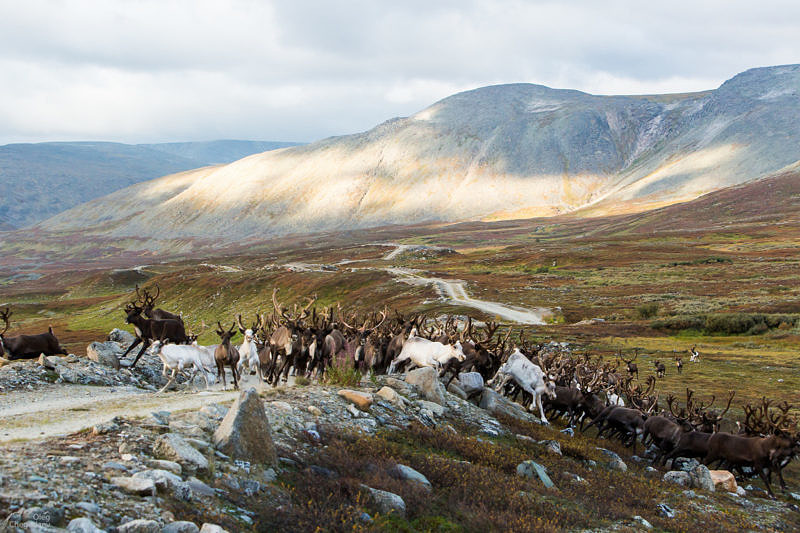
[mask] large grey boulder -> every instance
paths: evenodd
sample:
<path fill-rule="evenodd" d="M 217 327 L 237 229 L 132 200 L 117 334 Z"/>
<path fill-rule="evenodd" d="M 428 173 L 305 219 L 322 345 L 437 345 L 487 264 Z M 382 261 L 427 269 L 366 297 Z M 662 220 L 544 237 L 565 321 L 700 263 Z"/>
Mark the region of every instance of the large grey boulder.
<path fill-rule="evenodd" d="M 186 470 L 190 472 L 200 471 L 204 471 L 208 469 L 208 461 L 205 456 L 190 445 L 181 435 L 173 433 L 167 433 L 159 437 L 154 444 L 153 449 L 153 453 L 157 458 L 177 462 Z"/>
<path fill-rule="evenodd" d="M 700 465 L 699 461 L 693 458 L 678 457 L 673 460 L 671 470 L 675 470 L 679 471 L 690 472 L 695 468 Z"/>
<path fill-rule="evenodd" d="M 161 533 L 161 526 L 156 520 L 137 519 L 124 523 L 117 527 L 117 533 Z"/>
<path fill-rule="evenodd" d="M 71 533 L 104 533 L 104 531 L 96 526 L 89 518 L 82 517 L 71 520 L 66 529 Z"/>
<path fill-rule="evenodd" d="M 255 389 L 251 388 L 241 393 L 214 434 L 214 444 L 218 450 L 234 459 L 264 464 L 277 465 L 277 456 L 271 434 L 269 422 L 265 413 L 264 406 Z"/>
<path fill-rule="evenodd" d="M 496 416 L 502 415 L 524 420 L 537 421 L 540 419 L 531 416 L 520 406 L 503 397 L 489 387 L 483 389 L 478 405 L 481 408 Z"/>
<path fill-rule="evenodd" d="M 697 465 L 689 474 L 691 481 L 691 486 L 694 488 L 698 488 L 710 492 L 715 492 L 715 485 L 709 470 L 706 465 Z"/>
<path fill-rule="evenodd" d="M 403 499 L 398 495 L 390 492 L 377 489 L 364 485 L 361 486 L 368 491 L 372 500 L 378 509 L 380 513 L 387 514 L 392 513 L 405 518 L 406 510 L 406 505 Z"/>
<path fill-rule="evenodd" d="M 446 405 L 445 394 L 444 388 L 438 379 L 438 373 L 433 367 L 422 367 L 411 371 L 406 374 L 405 379 L 406 383 L 415 386 L 426 400 L 442 405 Z"/>
<path fill-rule="evenodd" d="M 127 348 L 130 344 L 134 342 L 135 336 L 128 331 L 122 330 L 115 328 L 109 333 L 108 337 L 108 341 L 116 342 L 123 346 Z"/>
<path fill-rule="evenodd" d="M 598 447 L 597 449 L 608 459 L 605 465 L 609 469 L 618 471 L 623 472 L 627 472 L 627 466 L 624 462 L 619 455 L 612 451 L 607 449 Z"/>
<path fill-rule="evenodd" d="M 682 471 L 668 471 L 663 477 L 663 481 L 675 484 L 682 487 L 691 487 L 691 479 L 689 473 Z"/>
<path fill-rule="evenodd" d="M 200 531 L 199 527 L 192 522 L 186 521 L 177 521 L 166 525 L 163 529 L 161 533 L 197 533 Z"/>
<path fill-rule="evenodd" d="M 401 464 L 397 464 L 390 470 L 389 474 L 396 478 L 417 483 L 423 487 L 429 492 L 432 488 L 431 483 L 423 474 L 408 466 Z"/>
<path fill-rule="evenodd" d="M 459 373 L 458 378 L 461 389 L 469 396 L 480 394 L 483 390 L 485 386 L 483 378 L 481 374 L 477 372 L 469 372 L 467 373 Z"/>
<path fill-rule="evenodd" d="M 87 346 L 86 352 L 89 359 L 102 365 L 112 367 L 116 370 L 120 369 L 119 357 L 124 353 L 119 344 L 109 341 L 104 342 L 93 342 Z"/>

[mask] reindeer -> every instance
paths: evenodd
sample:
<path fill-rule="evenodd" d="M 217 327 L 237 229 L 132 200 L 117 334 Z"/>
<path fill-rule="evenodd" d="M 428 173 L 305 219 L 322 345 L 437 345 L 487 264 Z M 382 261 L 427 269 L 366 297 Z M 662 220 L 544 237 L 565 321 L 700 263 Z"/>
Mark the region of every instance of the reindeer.
<path fill-rule="evenodd" d="M 656 376 L 659 378 L 664 378 L 665 376 L 666 368 L 664 364 L 659 360 L 655 360 L 657 361 L 654 361 L 654 367 L 656 372 Z"/>
<path fill-rule="evenodd" d="M 304 330 L 303 322 L 309 315 L 311 306 L 316 301 L 316 297 L 310 298 L 306 306 L 297 314 L 295 305 L 295 314 L 291 315 L 277 302 L 277 288 L 274 288 L 272 296 L 273 304 L 275 313 L 282 316 L 286 324 L 278 327 L 271 336 L 269 341 L 272 357 L 274 362 L 271 374 L 273 386 L 277 386 L 283 373 L 283 380 L 287 382 L 289 370 L 293 366 L 295 358 L 303 351 L 303 343 L 302 334 Z"/>
<path fill-rule="evenodd" d="M 157 294 L 153 296 L 145 289 L 140 293 L 139 287 L 137 284 L 136 287 L 137 301 L 142 304 L 143 312 L 146 317 L 159 320 L 175 320 L 183 322 L 182 316 L 164 310 L 159 308 L 154 308 L 155 303 L 160 294 L 160 287 L 156 284 Z"/>
<path fill-rule="evenodd" d="M 697 350 L 696 345 L 693 345 L 689 351 L 690 351 L 690 362 L 698 362 L 699 360 L 699 353 Z"/>
<path fill-rule="evenodd" d="M 2 311 L 0 311 L 0 319 L 4 320 L 5 326 L 2 332 L 0 332 L 0 356 L 7 355 L 9 359 L 27 359 L 39 357 L 40 353 L 47 356 L 59 354 L 67 355 L 68 353 L 60 344 L 53 332 L 52 327 L 49 327 L 47 333 L 31 335 L 20 335 L 12 337 L 6 337 L 4 336 L 10 325 L 10 318 L 13 313 L 8 306 Z"/>
<path fill-rule="evenodd" d="M 674 349 L 673 351 L 673 357 L 675 361 L 677 371 L 679 375 L 682 374 L 683 365 L 682 361 L 682 357 L 677 355 Z"/>
<path fill-rule="evenodd" d="M 242 375 L 243 366 L 247 365 L 250 374 L 254 374 L 261 366 L 258 350 L 257 341 L 258 343 L 257 335 L 262 326 L 262 317 L 257 313 L 256 320 L 248 329 L 242 325 L 241 314 L 237 315 L 236 324 L 240 332 L 243 336 L 243 341 L 241 345 L 238 349 L 240 355 L 237 371 Z"/>
<path fill-rule="evenodd" d="M 142 344 L 142 347 L 129 368 L 133 368 L 150 345 L 155 341 L 170 342 L 180 344 L 188 344 L 189 340 L 182 321 L 169 319 L 165 320 L 143 318 L 141 314 L 144 309 L 133 302 L 127 305 L 124 310 L 126 314 L 126 322 L 134 326 L 136 338 L 120 358 L 126 357 L 137 345 Z"/>
<path fill-rule="evenodd" d="M 236 323 L 234 322 L 228 331 L 225 329 L 218 320 L 217 324 L 219 328 L 215 331 L 221 340 L 220 344 L 216 347 L 214 354 L 217 370 L 217 378 L 222 380 L 224 390 L 226 387 L 225 366 L 227 363 L 230 367 L 234 384 L 234 388 L 238 390 L 238 382 L 239 378 L 238 373 L 239 351 L 231 344 L 231 340 L 236 334 Z"/>
<path fill-rule="evenodd" d="M 361 326 L 355 327 L 342 320 L 343 325 L 356 335 L 358 345 L 354 355 L 354 367 L 363 373 L 369 370 L 374 370 L 376 361 L 380 356 L 379 347 L 372 343 L 370 338 L 373 332 L 379 328 L 384 322 L 386 318 L 386 312 L 382 311 L 380 321 L 368 328 L 369 321 L 366 317 Z"/>
<path fill-rule="evenodd" d="M 633 357 L 629 359 L 624 358 L 620 350 L 619 356 L 626 364 L 629 377 L 633 377 L 635 375 L 637 380 L 639 377 L 639 372 L 638 365 L 634 362 L 638 357 L 638 353 L 639 349 L 635 347 L 635 352 Z"/>

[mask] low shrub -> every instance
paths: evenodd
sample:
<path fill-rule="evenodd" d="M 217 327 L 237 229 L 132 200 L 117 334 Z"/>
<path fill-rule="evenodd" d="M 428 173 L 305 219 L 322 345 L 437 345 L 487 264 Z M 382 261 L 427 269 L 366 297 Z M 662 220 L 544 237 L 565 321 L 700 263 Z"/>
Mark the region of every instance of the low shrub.
<path fill-rule="evenodd" d="M 361 373 L 345 360 L 334 359 L 331 365 L 325 372 L 325 381 L 330 384 L 339 386 L 354 387 L 359 385 L 362 377 Z"/>
<path fill-rule="evenodd" d="M 706 335 L 737 335 L 741 334 L 758 335 L 765 333 L 771 329 L 780 328 L 785 330 L 800 325 L 800 315 L 769 314 L 727 313 L 719 313 L 706 315 L 682 315 L 655 320 L 651 325 L 655 329 L 677 332 L 688 330 L 696 330 Z"/>
<path fill-rule="evenodd" d="M 636 311 L 637 316 L 641 319 L 649 319 L 655 317 L 658 313 L 660 306 L 658 302 L 652 302 L 637 306 Z"/>

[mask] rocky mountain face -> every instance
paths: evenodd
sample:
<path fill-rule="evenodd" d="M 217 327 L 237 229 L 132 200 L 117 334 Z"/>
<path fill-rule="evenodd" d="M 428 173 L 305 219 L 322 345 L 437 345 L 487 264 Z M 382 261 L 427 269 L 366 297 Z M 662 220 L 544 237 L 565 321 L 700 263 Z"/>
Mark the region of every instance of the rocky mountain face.
<path fill-rule="evenodd" d="M 60 212 L 85 202 L 140 182 L 150 180 L 164 175 L 205 166 L 228 163 L 254 153 L 292 145 L 294 143 L 283 143 L 252 141 L 212 141 L 137 145 L 102 142 L 89 142 L 14 144 L 0 146 L 0 230 L 24 227 L 53 216 Z"/>
<path fill-rule="evenodd" d="M 227 242 L 256 237 L 436 221 L 495 220 L 572 213 L 587 215 L 641 211 L 695 198 L 705 193 L 772 174 L 800 160 L 800 65 L 751 69 L 731 79 L 715 90 L 693 94 L 649 96 L 600 96 L 527 84 L 492 86 L 453 95 L 410 117 L 390 120 L 366 132 L 250 156 L 231 164 L 168 176 L 122 190 L 41 223 L 41 231 L 75 231 L 103 237 L 139 237 L 151 247 L 156 239 L 212 239 Z"/>

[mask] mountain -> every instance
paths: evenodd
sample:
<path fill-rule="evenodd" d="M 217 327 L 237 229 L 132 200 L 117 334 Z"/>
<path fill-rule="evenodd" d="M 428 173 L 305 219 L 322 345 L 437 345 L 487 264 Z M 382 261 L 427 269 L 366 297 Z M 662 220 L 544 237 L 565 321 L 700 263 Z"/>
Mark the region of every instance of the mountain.
<path fill-rule="evenodd" d="M 214 164 L 230 163 L 247 155 L 293 144 L 253 141 L 213 141 L 201 142 L 134 145 L 104 142 L 90 142 L 11 144 L 0 147 L 0 230 L 26 226 L 53 216 L 67 209 L 142 181 L 150 180 L 164 175 Z"/>
<path fill-rule="evenodd" d="M 770 175 L 800 160 L 800 64 L 747 70 L 713 90 L 692 94 L 636 96 L 601 96 L 528 84 L 490 86 L 450 96 L 410 117 L 392 119 L 364 133 L 326 139 L 316 143 L 257 154 L 223 166 L 174 175 L 139 184 L 76 208 L 40 224 L 39 230 L 115 238 L 136 237 L 134 241 L 157 247 L 153 240 L 198 239 L 226 242 L 277 235 L 437 221 L 494 220 L 574 213 L 587 216 L 640 211 L 688 200 L 711 191 Z"/>

